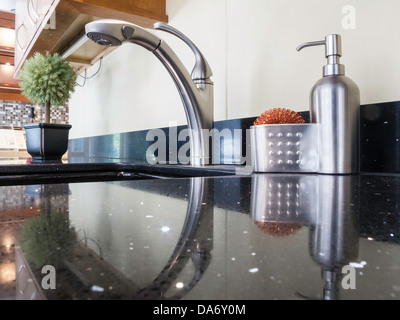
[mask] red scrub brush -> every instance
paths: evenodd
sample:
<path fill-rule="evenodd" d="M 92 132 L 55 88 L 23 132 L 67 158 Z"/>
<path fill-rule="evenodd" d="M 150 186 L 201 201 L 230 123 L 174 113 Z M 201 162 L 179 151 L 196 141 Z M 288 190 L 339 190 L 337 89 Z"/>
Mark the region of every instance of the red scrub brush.
<path fill-rule="evenodd" d="M 255 120 L 254 125 L 275 124 L 288 124 L 305 123 L 305 120 L 301 116 L 301 115 L 294 111 L 289 109 L 281 108 L 275 108 L 266 111 L 263 113 Z"/>
<path fill-rule="evenodd" d="M 264 222 L 256 221 L 255 223 L 264 233 L 280 237 L 289 236 L 294 234 L 299 230 L 301 229 L 303 225 L 299 223 L 294 223 L 272 222 Z"/>

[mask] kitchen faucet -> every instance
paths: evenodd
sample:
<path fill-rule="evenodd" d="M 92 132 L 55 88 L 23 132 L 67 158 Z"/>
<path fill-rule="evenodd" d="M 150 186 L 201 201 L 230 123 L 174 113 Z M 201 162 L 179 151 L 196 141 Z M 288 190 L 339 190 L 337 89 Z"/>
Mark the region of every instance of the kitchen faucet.
<path fill-rule="evenodd" d="M 212 144 L 209 143 L 209 139 L 212 134 L 213 124 L 213 82 L 209 79 L 212 75 L 211 68 L 202 54 L 192 41 L 179 31 L 169 25 L 159 22 L 154 24 L 155 29 L 167 32 L 176 36 L 185 42 L 193 52 L 195 56 L 195 64 L 191 76 L 181 61 L 167 43 L 154 34 L 136 25 L 124 21 L 104 19 L 106 20 L 98 20 L 87 24 L 85 28 L 87 37 L 99 44 L 105 46 L 119 46 L 125 43 L 133 43 L 141 46 L 152 52 L 161 62 L 166 68 L 173 79 L 181 97 L 185 111 L 188 125 L 190 140 L 190 164 L 193 166 L 201 166 L 212 164 Z"/>

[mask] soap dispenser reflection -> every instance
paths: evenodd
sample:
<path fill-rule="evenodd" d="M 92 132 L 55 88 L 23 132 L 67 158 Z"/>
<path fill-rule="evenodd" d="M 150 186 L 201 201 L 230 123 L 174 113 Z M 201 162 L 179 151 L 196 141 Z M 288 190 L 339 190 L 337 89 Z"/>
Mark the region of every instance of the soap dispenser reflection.
<path fill-rule="evenodd" d="M 318 146 L 319 150 L 319 168 L 318 172 L 332 174 L 346 174 L 357 173 L 359 170 L 359 127 L 360 93 L 358 86 L 349 78 L 345 76 L 345 70 L 344 65 L 340 64 L 340 58 L 342 54 L 341 45 L 341 39 L 340 35 L 334 34 L 326 36 L 325 40 L 305 43 L 301 45 L 296 49 L 299 51 L 306 47 L 324 45 L 327 64 L 323 68 L 323 77 L 314 86 L 311 91 L 310 98 L 310 112 L 311 122 L 319 124 Z"/>

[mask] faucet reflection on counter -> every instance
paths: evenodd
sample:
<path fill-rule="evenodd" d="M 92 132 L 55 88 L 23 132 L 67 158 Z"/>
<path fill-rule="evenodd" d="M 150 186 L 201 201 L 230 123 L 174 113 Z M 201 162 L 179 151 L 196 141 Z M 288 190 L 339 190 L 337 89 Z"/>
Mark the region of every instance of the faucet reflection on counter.
<path fill-rule="evenodd" d="M 188 204 L 185 221 L 179 239 L 173 252 L 164 268 L 151 284 L 141 289 L 134 296 L 135 299 L 158 299 L 164 297 L 185 266 L 188 260 L 191 259 L 195 267 L 195 271 L 191 280 L 186 285 L 182 284 L 177 287 L 179 290 L 171 296 L 167 297 L 170 299 L 181 299 L 189 293 L 200 280 L 208 267 L 212 259 L 211 252 L 213 249 L 213 222 L 214 216 L 213 181 L 200 176 L 199 178 L 190 178 L 190 186 Z"/>
<path fill-rule="evenodd" d="M 26 190 L 27 194 L 38 200 L 41 214 L 27 221 L 23 226 L 16 252 L 17 260 L 17 286 L 18 292 L 17 299 L 59 299 L 65 295 L 79 299 L 108 298 L 118 296 L 119 299 L 161 299 L 167 297 L 171 299 L 180 299 L 187 295 L 202 278 L 212 259 L 213 241 L 214 198 L 212 191 L 214 187 L 213 180 L 202 177 L 190 178 L 189 190 L 187 192 L 187 208 L 184 222 L 180 236 L 170 257 L 160 272 L 148 285 L 140 286 L 124 274 L 116 270 L 112 262 L 101 250 L 100 241 L 91 238 L 84 229 L 79 228 L 75 233 L 75 227 L 80 225 L 69 216 L 69 207 L 65 205 L 71 192 L 68 184 L 50 185 L 33 185 Z M 53 273 L 56 277 L 54 283 L 55 287 L 48 291 L 46 286 L 40 285 L 41 281 L 47 276 L 43 274 L 43 267 L 51 267 L 55 268 Z M 193 264 L 194 271 L 189 280 L 182 282 L 177 280 L 190 260 Z M 34 288 L 29 290 L 25 289 L 28 285 L 24 276 L 27 272 Z M 100 279 L 95 278 L 98 273 L 105 275 Z M 119 284 L 119 288 L 112 288 L 115 283 Z"/>

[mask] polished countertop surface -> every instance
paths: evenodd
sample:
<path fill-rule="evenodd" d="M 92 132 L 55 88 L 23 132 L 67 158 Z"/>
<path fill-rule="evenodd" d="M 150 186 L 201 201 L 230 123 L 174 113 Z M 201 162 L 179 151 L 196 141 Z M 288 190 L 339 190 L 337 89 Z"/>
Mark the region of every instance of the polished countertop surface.
<path fill-rule="evenodd" d="M 16 292 L 18 298 L 27 298 L 58 299 L 188 299 L 192 300 L 303 299 L 400 299 L 400 175 L 370 174 L 339 176 L 308 174 L 239 174 L 227 167 L 213 171 L 209 177 L 189 177 L 169 171 L 146 176 L 134 175 L 102 181 L 84 180 L 23 180 L 28 171 L 12 174 L 0 184 L 1 191 L 0 228 L 14 223 L 16 227 L 12 236 L 2 232 L 2 243 L 15 241 Z M 3 163 L 2 176 L 7 177 L 7 168 L 16 173 L 16 166 L 30 168 L 30 164 Z M 118 171 L 123 167 L 115 165 L 97 169 Z M 50 270 L 54 270 L 56 288 L 45 285 L 53 283 Z M 146 166 L 132 166 L 123 168 L 138 170 Z M 28 288 L 31 283 L 35 284 L 34 295 Z"/>

